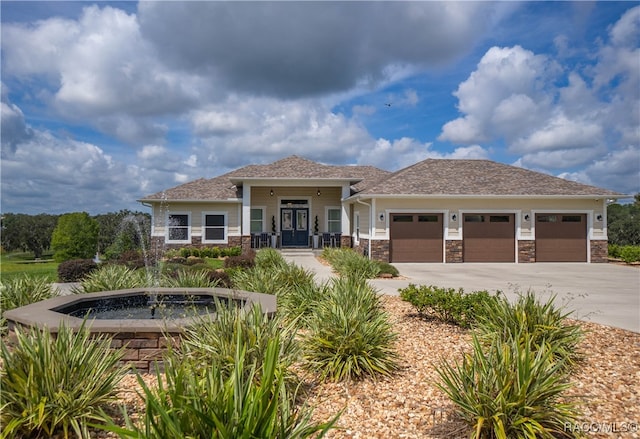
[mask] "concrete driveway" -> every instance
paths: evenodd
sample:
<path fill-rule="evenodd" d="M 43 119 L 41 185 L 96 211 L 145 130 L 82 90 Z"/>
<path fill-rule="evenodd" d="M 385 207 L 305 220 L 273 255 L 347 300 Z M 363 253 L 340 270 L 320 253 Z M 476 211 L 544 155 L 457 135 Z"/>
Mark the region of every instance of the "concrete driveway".
<path fill-rule="evenodd" d="M 433 285 L 445 287 L 462 288 L 468 292 L 476 290 L 502 291 L 510 298 L 514 298 L 517 291 L 525 292 L 530 289 L 546 299 L 551 294 L 556 294 L 556 304 L 566 305 L 567 310 L 573 310 L 576 318 L 629 330 L 640 332 L 640 268 L 610 264 L 556 263 L 511 264 L 485 263 L 441 264 L 407 263 L 393 263 L 404 279 L 391 280 L 381 279 L 373 280 L 372 284 L 385 294 L 398 295 L 398 289 L 403 288 L 412 283 L 419 285 Z"/>

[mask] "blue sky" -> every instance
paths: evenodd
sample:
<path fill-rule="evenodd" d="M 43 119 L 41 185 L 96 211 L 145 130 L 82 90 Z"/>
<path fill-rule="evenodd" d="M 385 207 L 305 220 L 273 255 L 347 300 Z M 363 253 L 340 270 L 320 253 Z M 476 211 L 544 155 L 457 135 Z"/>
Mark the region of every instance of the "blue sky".
<path fill-rule="evenodd" d="M 250 163 L 268 163 L 293 153 L 329 164 L 368 164 L 393 171 L 426 158 L 486 158 L 629 194 L 640 192 L 640 7 L 637 2 L 234 2 L 1 2 L 1 57 L 2 104 L 1 211 L 32 214 L 84 211 L 94 214 L 124 209 L 145 210 L 135 199 L 202 177 L 209 178 Z"/>

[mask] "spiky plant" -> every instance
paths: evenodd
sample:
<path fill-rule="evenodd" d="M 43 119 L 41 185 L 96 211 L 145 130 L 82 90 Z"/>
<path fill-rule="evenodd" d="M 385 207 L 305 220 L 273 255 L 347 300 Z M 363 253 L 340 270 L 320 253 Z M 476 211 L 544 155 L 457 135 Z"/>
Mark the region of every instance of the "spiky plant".
<path fill-rule="evenodd" d="M 106 265 L 89 274 L 81 283 L 79 288 L 74 288 L 74 292 L 79 293 L 89 293 L 94 292 L 136 288 L 147 286 L 152 286 L 147 284 L 146 275 L 143 270 L 137 270 L 131 269 L 123 265 Z"/>
<path fill-rule="evenodd" d="M 303 337 L 303 356 L 306 367 L 319 374 L 321 378 L 336 381 L 358 379 L 368 376 L 390 375 L 398 366 L 397 361 L 398 355 L 395 349 L 396 334 L 392 330 L 392 326 L 387 315 L 381 307 L 377 293 L 363 279 L 351 278 L 341 278 L 333 280 L 325 299 L 318 302 L 308 324 L 309 330 Z"/>
<path fill-rule="evenodd" d="M 109 418 L 100 408 L 116 400 L 116 386 L 127 371 L 119 363 L 124 351 L 110 349 L 111 339 L 105 336 L 92 337 L 84 324 L 77 332 L 62 325 L 55 337 L 48 331 L 35 328 L 25 329 L 16 328 L 15 344 L 10 348 L 3 342 L 1 346 L 1 351 L 3 366 L 0 372 L 0 396 L 2 433 L 0 437 L 53 437 L 62 434 L 66 439 L 73 433 L 78 437 L 89 438 L 88 423 L 108 423 Z"/>
<path fill-rule="evenodd" d="M 5 311 L 54 297 L 58 294 L 57 290 L 53 289 L 49 281 L 46 277 L 23 274 L 19 276 L 11 277 L 8 279 L 0 281 L 0 310 Z"/>

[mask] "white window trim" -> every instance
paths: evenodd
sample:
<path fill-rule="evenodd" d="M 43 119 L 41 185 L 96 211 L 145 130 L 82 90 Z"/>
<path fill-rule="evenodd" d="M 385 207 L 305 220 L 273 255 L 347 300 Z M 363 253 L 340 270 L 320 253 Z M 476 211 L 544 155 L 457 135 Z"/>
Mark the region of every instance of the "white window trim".
<path fill-rule="evenodd" d="M 325 219 L 324 223 L 326 232 L 329 232 L 329 211 L 332 210 L 337 210 L 340 214 L 340 218 L 339 220 L 335 220 L 332 222 L 338 222 L 340 225 L 340 232 L 332 232 L 335 233 L 341 233 L 342 231 L 342 207 L 340 206 L 325 206 Z"/>
<path fill-rule="evenodd" d="M 257 210 L 261 210 L 262 212 L 262 219 L 261 232 L 271 232 L 270 228 L 271 227 L 267 225 L 266 212 L 266 206 L 251 206 L 250 211 L 255 209 Z M 249 224 L 249 230 L 251 234 L 251 223 L 252 221 L 250 217 Z"/>
<path fill-rule="evenodd" d="M 192 228 L 192 215 L 191 211 L 172 211 L 166 213 L 165 220 L 165 228 L 166 226 L 165 235 L 165 242 L 169 244 L 191 244 Z M 187 215 L 188 220 L 187 225 L 187 240 L 172 240 L 169 238 L 170 234 L 170 230 L 169 217 L 175 215 Z"/>
<path fill-rule="evenodd" d="M 215 244 L 224 244 L 228 243 L 228 211 L 202 211 L 202 228 L 201 233 L 202 243 Z M 220 240 L 206 240 L 206 215 L 222 215 L 224 218 L 224 224 L 223 229 L 224 235 L 224 239 Z"/>
<path fill-rule="evenodd" d="M 359 244 L 360 240 L 360 212 L 356 210 L 355 212 L 354 210 L 354 231 L 353 235 L 354 241 L 355 244 Z"/>

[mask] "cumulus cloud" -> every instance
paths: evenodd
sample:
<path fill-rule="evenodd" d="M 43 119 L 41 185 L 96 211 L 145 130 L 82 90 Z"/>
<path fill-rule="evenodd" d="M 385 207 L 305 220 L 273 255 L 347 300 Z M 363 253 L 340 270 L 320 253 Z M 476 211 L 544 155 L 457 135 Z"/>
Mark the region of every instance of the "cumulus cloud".
<path fill-rule="evenodd" d="M 149 121 L 145 117 L 180 113 L 198 101 L 199 95 L 207 86 L 194 75 L 175 72 L 162 66 L 150 44 L 142 38 L 136 16 L 108 6 L 101 9 L 95 5 L 86 7 L 78 20 L 55 18 L 39 21 L 34 25 L 3 23 L 2 29 L 3 49 L 3 74 L 10 77 L 23 77 L 28 75 L 43 81 L 39 86 L 49 97 L 49 104 L 66 119 L 88 121 L 101 130 L 129 143 L 158 140 L 163 128 Z"/>
<path fill-rule="evenodd" d="M 470 48 L 478 34 L 487 29 L 500 6 L 483 3 L 423 2 L 318 2 L 270 2 L 266 3 L 222 2 L 140 2 L 139 13 L 141 33 L 165 55 L 164 60 L 175 68 L 201 72 L 216 83 L 222 83 L 238 92 L 263 94 L 287 98 L 349 90 L 356 86 L 370 86 L 397 76 L 398 71 L 407 73 L 406 66 L 443 62 L 460 55 Z M 169 33 L 167 29 L 180 29 Z"/>
<path fill-rule="evenodd" d="M 15 151 L 18 144 L 32 137 L 33 131 L 27 125 L 22 110 L 16 105 L 9 101 L 8 94 L 5 85 L 1 83 L 2 91 L 2 97 L 0 103 L 0 118 L 1 124 L 0 128 L 1 146 L 1 152 L 0 157 L 4 158 L 7 155 Z"/>
<path fill-rule="evenodd" d="M 563 66 L 549 56 L 538 54 L 519 46 L 490 48 L 481 59 L 476 68 L 454 93 L 461 116 L 444 124 L 439 139 L 461 144 L 503 140 L 511 154 L 517 155 L 517 165 L 547 171 L 569 170 L 562 174 L 588 183 L 597 181 L 609 187 L 629 187 L 623 180 L 626 171 L 606 181 L 595 177 L 596 171 L 612 175 L 615 171 L 602 165 L 616 162 L 620 156 L 630 157 L 637 148 L 627 146 L 640 144 L 640 108 L 637 104 L 640 99 L 640 50 L 637 46 L 640 39 L 640 6 L 628 10 L 609 30 L 609 40 L 599 44 L 591 54 L 592 65 Z M 556 42 L 565 54 L 572 51 L 566 38 L 556 37 Z M 633 183 L 638 191 L 638 157 L 630 162 L 636 167 Z M 573 171 L 579 166 L 586 166 L 583 171 Z"/>

